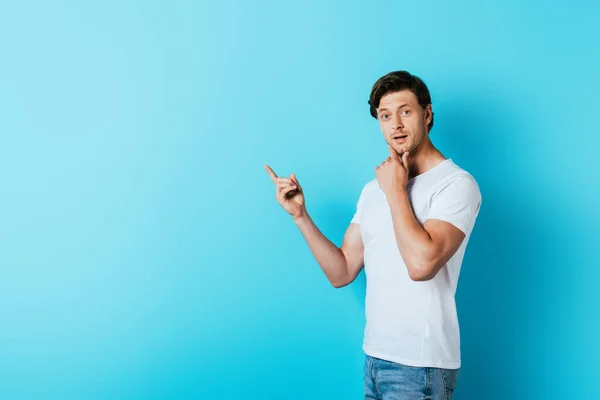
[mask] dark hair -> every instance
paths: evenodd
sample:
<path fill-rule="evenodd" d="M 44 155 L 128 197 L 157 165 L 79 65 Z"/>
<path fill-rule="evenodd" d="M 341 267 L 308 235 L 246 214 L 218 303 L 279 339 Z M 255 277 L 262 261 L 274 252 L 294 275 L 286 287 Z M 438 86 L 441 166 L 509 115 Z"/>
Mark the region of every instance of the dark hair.
<path fill-rule="evenodd" d="M 424 109 L 431 103 L 431 99 L 429 91 L 426 85 L 419 77 L 412 75 L 406 71 L 395 71 L 387 74 L 377 80 L 372 89 L 368 103 L 370 106 L 370 113 L 377 120 L 377 111 L 382 97 L 389 93 L 393 93 L 408 89 L 416 96 L 420 105 Z M 431 131 L 434 122 L 432 110 L 432 116 L 431 121 L 428 126 Z"/>

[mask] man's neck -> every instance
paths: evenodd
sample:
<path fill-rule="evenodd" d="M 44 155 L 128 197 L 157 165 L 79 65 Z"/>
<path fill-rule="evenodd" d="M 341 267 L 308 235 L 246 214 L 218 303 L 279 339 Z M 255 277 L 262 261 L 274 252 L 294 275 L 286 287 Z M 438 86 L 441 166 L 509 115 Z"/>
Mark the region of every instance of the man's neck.
<path fill-rule="evenodd" d="M 441 152 L 435 148 L 431 141 L 427 138 L 425 142 L 422 143 L 414 154 L 409 154 L 409 179 L 413 178 L 435 167 L 441 162 L 445 160 L 445 158 Z"/>

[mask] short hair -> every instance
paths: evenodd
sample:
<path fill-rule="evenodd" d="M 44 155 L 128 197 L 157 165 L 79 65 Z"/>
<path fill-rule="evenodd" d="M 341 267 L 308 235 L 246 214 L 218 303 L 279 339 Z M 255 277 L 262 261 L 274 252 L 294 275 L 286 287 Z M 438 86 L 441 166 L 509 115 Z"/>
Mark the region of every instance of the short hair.
<path fill-rule="evenodd" d="M 431 98 L 430 93 L 425 83 L 418 77 L 402 70 L 388 73 L 377 80 L 371 91 L 368 103 L 370 106 L 370 113 L 377 120 L 377 110 L 381 100 L 386 94 L 398 92 L 406 89 L 412 92 L 417 98 L 420 105 L 424 110 L 431 102 Z M 431 131 L 434 121 L 432 112 L 432 117 L 428 126 Z"/>

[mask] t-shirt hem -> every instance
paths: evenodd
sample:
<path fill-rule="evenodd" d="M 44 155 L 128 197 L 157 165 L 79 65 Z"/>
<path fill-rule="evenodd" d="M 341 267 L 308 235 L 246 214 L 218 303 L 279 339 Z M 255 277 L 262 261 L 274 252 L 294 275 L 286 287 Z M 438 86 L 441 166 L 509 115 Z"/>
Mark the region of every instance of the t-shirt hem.
<path fill-rule="evenodd" d="M 406 359 L 401 357 L 391 356 L 388 354 L 381 352 L 372 350 L 365 346 L 363 346 L 363 350 L 367 355 L 384 360 L 398 363 L 409 366 L 418 367 L 440 368 L 447 369 L 458 369 L 462 366 L 460 361 L 456 362 L 428 360 L 416 360 Z"/>

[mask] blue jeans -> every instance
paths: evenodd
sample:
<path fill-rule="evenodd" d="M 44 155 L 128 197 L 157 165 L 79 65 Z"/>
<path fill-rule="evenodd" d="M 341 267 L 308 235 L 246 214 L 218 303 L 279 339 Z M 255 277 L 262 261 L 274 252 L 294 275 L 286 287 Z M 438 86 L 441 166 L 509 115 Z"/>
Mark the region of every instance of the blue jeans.
<path fill-rule="evenodd" d="M 364 370 L 364 382 L 365 400 L 451 400 L 458 376 L 459 369 L 447 369 L 423 367 L 414 367 L 376 358 L 366 355 Z"/>

